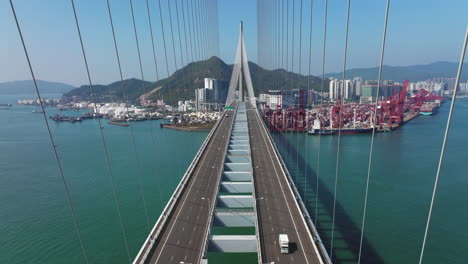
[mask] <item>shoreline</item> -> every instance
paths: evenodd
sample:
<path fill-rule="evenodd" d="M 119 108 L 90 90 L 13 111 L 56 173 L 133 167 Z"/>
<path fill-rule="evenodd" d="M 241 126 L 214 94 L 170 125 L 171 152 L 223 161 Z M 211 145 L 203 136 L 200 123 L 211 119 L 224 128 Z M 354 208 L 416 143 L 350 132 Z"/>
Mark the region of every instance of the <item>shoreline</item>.
<path fill-rule="evenodd" d="M 185 131 L 190 132 L 209 132 L 212 128 L 214 126 L 207 127 L 189 126 L 175 126 L 171 124 L 161 124 L 161 128 L 167 128 L 175 130 Z"/>

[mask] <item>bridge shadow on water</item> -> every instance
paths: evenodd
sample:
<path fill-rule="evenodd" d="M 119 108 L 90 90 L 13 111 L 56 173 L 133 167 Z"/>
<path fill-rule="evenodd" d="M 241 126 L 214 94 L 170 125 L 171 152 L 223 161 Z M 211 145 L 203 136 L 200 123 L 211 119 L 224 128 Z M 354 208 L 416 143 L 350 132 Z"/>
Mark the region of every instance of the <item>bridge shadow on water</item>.
<path fill-rule="evenodd" d="M 357 226 L 343 206 L 342 206 L 337 199 L 335 213 L 335 220 L 333 250 L 333 255 L 330 251 L 332 228 L 333 202 L 334 198 L 333 189 L 329 189 L 324 180 L 324 177 L 320 176 L 318 180 L 319 197 L 317 203 L 317 223 L 316 227 L 327 251 L 332 257 L 333 263 L 357 263 L 358 259 L 360 238 L 361 231 L 360 224 Z M 283 133 L 277 133 L 273 132 L 271 134 L 292 177 L 301 196 L 305 202 L 308 210 L 313 222 L 315 222 L 316 199 L 317 175 L 316 171 L 311 166 L 297 149 Z M 375 264 L 384 262 L 370 242 L 366 238 L 364 234 L 362 250 L 361 263 Z"/>

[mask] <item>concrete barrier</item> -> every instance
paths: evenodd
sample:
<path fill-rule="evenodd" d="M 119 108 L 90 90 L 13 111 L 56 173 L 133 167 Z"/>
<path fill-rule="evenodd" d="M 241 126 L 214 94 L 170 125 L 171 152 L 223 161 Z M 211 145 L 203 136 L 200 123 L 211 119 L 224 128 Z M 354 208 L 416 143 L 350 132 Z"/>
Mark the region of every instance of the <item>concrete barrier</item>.
<path fill-rule="evenodd" d="M 217 201 L 217 207 L 238 208 L 243 208 L 254 207 L 254 199 L 252 195 L 219 195 Z"/>
<path fill-rule="evenodd" d="M 253 191 L 253 184 L 250 182 L 221 182 L 220 191 L 220 192 L 225 193 L 234 193 L 232 194 L 239 193 L 252 193 Z"/>
<path fill-rule="evenodd" d="M 257 252 L 256 241 L 256 235 L 215 235 L 210 237 L 209 251 L 220 252 Z"/>
<path fill-rule="evenodd" d="M 159 236 L 162 229 L 166 223 L 169 215 L 173 212 L 174 207 L 177 203 L 181 193 L 185 188 L 188 181 L 195 167 L 206 148 L 213 135 L 218 128 L 224 117 L 225 117 L 226 111 L 224 111 L 218 120 L 213 127 L 205 140 L 202 144 L 199 150 L 195 156 L 192 162 L 187 169 L 185 173 L 162 212 L 159 217 L 140 250 L 134 259 L 133 264 L 144 263 L 148 255 L 156 240 Z"/>
<path fill-rule="evenodd" d="M 231 181 L 235 182 L 244 181 L 252 181 L 252 173 L 248 171 L 246 172 L 240 172 L 224 171 L 223 174 L 223 181 Z"/>
<path fill-rule="evenodd" d="M 214 214 L 214 220 L 213 225 L 217 226 L 236 227 L 244 227 L 255 226 L 255 214 L 253 211 L 249 213 L 244 212 L 244 213 L 222 212 L 218 212 Z"/>

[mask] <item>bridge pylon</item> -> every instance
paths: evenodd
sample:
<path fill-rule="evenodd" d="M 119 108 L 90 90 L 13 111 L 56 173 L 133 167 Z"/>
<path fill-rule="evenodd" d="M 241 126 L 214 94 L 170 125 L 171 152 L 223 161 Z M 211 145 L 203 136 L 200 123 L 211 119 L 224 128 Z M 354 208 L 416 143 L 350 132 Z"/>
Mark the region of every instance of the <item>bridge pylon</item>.
<path fill-rule="evenodd" d="M 254 90 L 253 89 L 248 62 L 244 41 L 243 32 L 243 23 L 241 20 L 240 25 L 240 31 L 238 44 L 233 70 L 231 77 L 226 103 L 226 107 L 230 105 L 236 100 L 236 91 L 238 91 L 238 100 L 243 102 L 245 97 L 244 95 L 243 80 L 244 80 L 247 87 L 247 92 L 248 98 L 250 102 L 254 108 L 256 107 Z"/>

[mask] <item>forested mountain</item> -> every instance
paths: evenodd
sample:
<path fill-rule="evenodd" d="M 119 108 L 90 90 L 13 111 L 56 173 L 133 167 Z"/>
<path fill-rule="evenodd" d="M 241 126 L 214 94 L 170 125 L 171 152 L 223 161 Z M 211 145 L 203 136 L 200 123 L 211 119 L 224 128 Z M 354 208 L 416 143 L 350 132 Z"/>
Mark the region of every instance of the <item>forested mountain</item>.
<path fill-rule="evenodd" d="M 136 103 L 139 97 L 145 93 L 149 94 L 148 98 L 154 100 L 164 98 L 165 103 L 175 104 L 177 100 L 183 100 L 194 99 L 195 95 L 194 89 L 204 87 L 204 77 L 214 78 L 221 81 L 229 82 L 232 72 L 233 65 L 228 65 L 217 57 L 212 57 L 207 60 L 191 63 L 176 72 L 168 78 L 163 79 L 157 82 L 146 82 L 136 79 L 129 79 L 124 81 L 124 85 L 128 98 L 129 102 Z M 253 86 L 256 94 L 262 93 L 272 89 L 283 89 L 307 88 L 310 80 L 310 88 L 318 90 L 320 89 L 321 82 L 319 78 L 312 76 L 309 77 L 279 69 L 271 71 L 263 68 L 252 62 L 248 62 L 251 74 Z M 120 81 L 105 85 L 94 85 L 97 100 L 101 102 L 120 101 L 124 101 L 123 91 Z M 64 94 L 64 99 L 70 99 L 74 97 L 81 100 L 92 100 L 90 87 L 87 84 Z M 328 91 L 328 82 L 324 82 L 324 91 Z"/>

